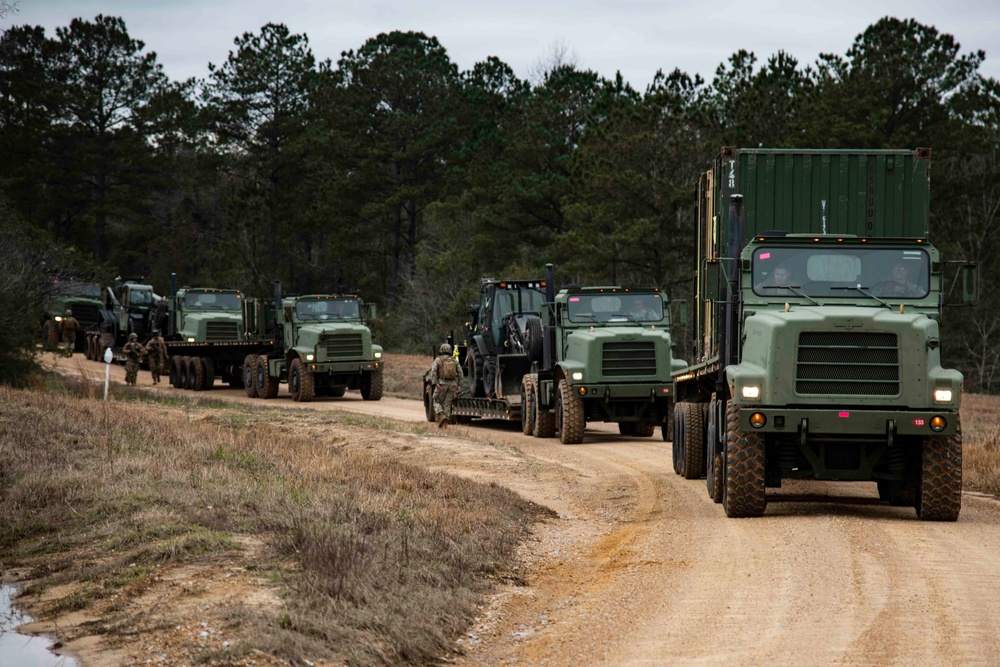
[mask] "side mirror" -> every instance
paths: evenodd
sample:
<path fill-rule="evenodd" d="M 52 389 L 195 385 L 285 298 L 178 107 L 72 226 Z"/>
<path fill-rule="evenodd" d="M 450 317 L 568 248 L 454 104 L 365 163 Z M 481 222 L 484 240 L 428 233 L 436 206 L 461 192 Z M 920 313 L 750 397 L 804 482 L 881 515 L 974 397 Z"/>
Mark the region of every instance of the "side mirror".
<path fill-rule="evenodd" d="M 682 325 L 687 325 L 689 316 L 688 309 L 688 305 L 687 301 L 681 301 L 677 303 L 677 322 Z"/>
<path fill-rule="evenodd" d="M 365 303 L 363 306 L 363 318 L 366 323 L 373 323 L 377 317 L 377 306 L 373 303 Z"/>
<path fill-rule="evenodd" d="M 715 259 L 705 259 L 703 266 L 703 281 L 701 287 L 702 292 L 700 297 L 704 301 L 715 301 L 719 299 L 722 274 L 722 266 L 720 261 Z"/>
<path fill-rule="evenodd" d="M 961 266 L 959 270 L 962 286 L 962 297 L 963 303 L 970 305 L 974 305 L 978 303 L 979 298 L 978 287 L 978 266 L 972 262 Z"/>

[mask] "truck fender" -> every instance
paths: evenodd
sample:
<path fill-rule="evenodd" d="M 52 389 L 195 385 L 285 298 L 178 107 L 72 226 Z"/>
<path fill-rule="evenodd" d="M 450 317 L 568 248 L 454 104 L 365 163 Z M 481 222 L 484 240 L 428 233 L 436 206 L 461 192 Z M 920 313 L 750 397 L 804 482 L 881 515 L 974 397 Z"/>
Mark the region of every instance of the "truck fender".
<path fill-rule="evenodd" d="M 482 357 L 485 358 L 489 356 L 484 337 L 480 334 L 473 335 L 473 341 L 477 349 Z"/>

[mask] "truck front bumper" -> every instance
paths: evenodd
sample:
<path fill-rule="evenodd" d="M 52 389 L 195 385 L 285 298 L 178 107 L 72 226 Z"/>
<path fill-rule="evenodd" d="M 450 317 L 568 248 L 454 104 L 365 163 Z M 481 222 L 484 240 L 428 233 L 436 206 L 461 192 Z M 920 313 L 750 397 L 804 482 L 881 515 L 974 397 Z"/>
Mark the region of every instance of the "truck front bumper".
<path fill-rule="evenodd" d="M 917 410 L 821 409 L 791 409 L 780 407 L 740 406 L 740 431 L 758 431 L 767 433 L 794 434 L 837 435 L 866 436 L 871 437 L 901 435 L 906 436 L 955 435 L 958 425 L 958 413 L 947 411 Z M 935 417 L 944 418 L 945 426 L 937 431 L 931 429 L 931 420 Z M 763 426 L 755 427 L 751 422 L 751 417 L 755 414 L 763 415 L 765 420 Z"/>
<path fill-rule="evenodd" d="M 673 394 L 672 382 L 651 384 L 605 384 L 575 383 L 571 385 L 575 394 L 588 399 L 623 400 L 648 400 L 652 401 L 663 398 L 671 398 Z"/>
<path fill-rule="evenodd" d="M 324 373 L 333 374 L 351 374 L 375 371 L 383 368 L 383 362 L 380 360 L 353 360 L 351 361 L 329 362 L 305 362 L 308 369 L 315 374 L 320 374 Z"/>

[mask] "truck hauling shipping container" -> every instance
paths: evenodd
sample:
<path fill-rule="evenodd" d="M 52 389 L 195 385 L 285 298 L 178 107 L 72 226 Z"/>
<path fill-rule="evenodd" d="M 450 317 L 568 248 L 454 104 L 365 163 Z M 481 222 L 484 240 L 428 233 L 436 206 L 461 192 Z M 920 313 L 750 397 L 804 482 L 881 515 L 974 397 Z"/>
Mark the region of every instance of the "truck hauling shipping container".
<path fill-rule="evenodd" d="M 515 281 L 483 280 L 478 304 L 473 308 L 473 319 L 465 329 L 466 342 L 458 347 L 468 382 L 454 404 L 454 413 L 459 419 L 480 418 L 519 420 L 524 433 L 548 438 L 557 435 L 564 444 L 582 443 L 587 422 L 615 422 L 623 435 L 649 436 L 671 418 L 673 395 L 671 372 L 685 363 L 673 358 L 666 298 L 658 289 L 627 289 L 619 287 L 567 287 L 555 294 L 553 271 L 549 264 L 545 280 Z M 424 400 L 428 419 L 432 421 L 431 388 L 424 377 Z"/>
<path fill-rule="evenodd" d="M 706 475 L 709 495 L 732 517 L 761 516 L 767 505 L 766 489 L 793 478 L 876 482 L 880 497 L 892 504 L 913 506 L 923 520 L 956 520 L 960 512 L 962 444 L 959 412 L 963 378 L 958 371 L 941 367 L 943 304 L 976 302 L 976 269 L 968 263 L 946 264 L 929 240 L 929 151 L 853 151 L 725 149 L 698 182 L 696 314 L 696 360 L 675 376 L 674 467 L 688 479 Z"/>
<path fill-rule="evenodd" d="M 277 396 L 279 384 L 286 383 L 294 401 L 307 402 L 318 396 L 342 397 L 348 389 L 360 390 L 363 399 L 376 401 L 382 398 L 384 364 L 382 347 L 373 343 L 371 329 L 366 325 L 374 321 L 376 312 L 374 304 L 367 304 L 356 294 L 311 295 L 282 297 L 280 285 L 276 283 L 273 305 L 258 299 L 248 299 L 244 304 L 244 322 L 248 337 L 273 339 L 273 346 L 266 350 L 246 356 L 242 369 L 247 396 L 269 399 Z"/>

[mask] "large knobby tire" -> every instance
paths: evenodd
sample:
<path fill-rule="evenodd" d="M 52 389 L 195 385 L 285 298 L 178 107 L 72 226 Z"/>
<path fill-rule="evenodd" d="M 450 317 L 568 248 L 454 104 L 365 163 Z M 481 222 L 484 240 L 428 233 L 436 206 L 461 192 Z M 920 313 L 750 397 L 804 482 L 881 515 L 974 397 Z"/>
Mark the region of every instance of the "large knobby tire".
<path fill-rule="evenodd" d="M 473 397 L 481 397 L 485 396 L 482 382 L 483 362 L 483 358 L 475 348 L 474 340 L 470 345 L 467 355 L 467 364 L 469 371 L 469 386 Z"/>
<path fill-rule="evenodd" d="M 246 395 L 250 398 L 258 397 L 255 379 L 256 371 L 257 355 L 249 354 L 244 359 L 242 371 L 243 382 Z"/>
<path fill-rule="evenodd" d="M 436 417 L 433 402 L 433 385 L 429 384 L 425 384 L 423 394 L 423 399 L 425 411 L 425 417 L 428 422 L 436 422 Z"/>
<path fill-rule="evenodd" d="M 315 395 L 314 380 L 312 373 L 305 366 L 300 359 L 296 358 L 291 363 L 289 371 L 289 391 L 294 402 L 311 402 Z"/>
<path fill-rule="evenodd" d="M 176 356 L 171 358 L 169 366 L 169 384 L 175 388 L 182 388 L 180 384 L 180 367 L 181 357 Z"/>
<path fill-rule="evenodd" d="M 190 358 L 186 356 L 182 356 L 179 360 L 178 388 L 186 390 L 190 388 Z"/>
<path fill-rule="evenodd" d="M 367 401 L 378 401 L 382 398 L 384 381 L 383 373 L 383 369 L 379 368 L 371 371 L 362 375 L 360 391 L 362 398 Z"/>
<path fill-rule="evenodd" d="M 344 396 L 346 392 L 346 387 L 340 386 L 342 387 L 333 387 L 328 390 L 328 395 L 335 398 L 340 398 Z"/>
<path fill-rule="evenodd" d="M 672 441 L 672 454 L 673 468 L 676 474 L 681 475 L 683 461 L 682 458 L 682 445 L 686 420 L 685 414 L 684 403 L 676 403 L 674 406 L 674 416 L 671 441 Z"/>
<path fill-rule="evenodd" d="M 542 403 L 540 396 L 541 388 L 536 375 L 533 384 L 533 390 L 534 398 L 531 400 L 534 408 L 534 429 L 533 433 L 535 437 L 545 438 L 549 438 L 554 436 L 556 432 L 556 419 L 555 414 L 547 409 Z"/>
<path fill-rule="evenodd" d="M 204 367 L 204 384 L 202 389 L 206 391 L 213 389 L 216 377 L 214 361 L 210 358 L 202 358 L 202 364 Z"/>
<path fill-rule="evenodd" d="M 206 374 L 203 359 L 196 357 L 191 357 L 189 361 L 189 381 L 191 390 L 202 391 L 205 386 L 205 378 Z"/>
<path fill-rule="evenodd" d="M 723 460 L 718 441 L 719 425 L 717 416 L 718 412 L 717 400 L 713 398 L 710 403 L 706 428 L 706 485 L 709 497 L 716 503 L 721 503 L 723 498 Z"/>
<path fill-rule="evenodd" d="M 878 497 L 893 506 L 908 507 L 916 507 L 918 485 L 912 482 L 889 480 L 877 480 Z"/>
<path fill-rule="evenodd" d="M 927 521 L 957 521 L 961 507 L 962 475 L 962 445 L 961 424 L 956 414 L 957 430 L 956 435 L 946 436 L 941 435 L 924 437 L 922 444 L 922 464 L 920 481 L 915 506 L 919 519 Z"/>
<path fill-rule="evenodd" d="M 535 316 L 528 316 L 525 321 L 524 344 L 530 361 L 540 362 L 542 360 L 543 346 L 543 330 L 541 320 Z"/>
<path fill-rule="evenodd" d="M 566 380 L 560 380 L 558 387 L 556 410 L 557 431 L 558 431 L 561 444 L 578 444 L 582 442 L 585 428 L 585 420 L 583 400 L 577 395 Z"/>
<path fill-rule="evenodd" d="M 685 414 L 685 429 L 684 438 L 681 445 L 683 449 L 681 458 L 682 462 L 681 474 L 686 479 L 699 479 L 704 474 L 705 462 L 705 447 L 704 414 L 702 403 L 683 403 Z"/>
<path fill-rule="evenodd" d="M 637 422 L 618 422 L 618 428 L 620 435 L 625 436 L 632 436 L 636 435 L 636 430 Z"/>
<path fill-rule="evenodd" d="M 49 347 L 56 348 L 59 344 L 59 335 L 58 326 L 51 318 L 43 324 L 43 333 L 42 331 L 43 340 Z"/>
<path fill-rule="evenodd" d="M 535 376 L 530 373 L 522 377 L 521 390 L 521 426 L 523 435 L 532 435 L 534 431 L 534 384 Z"/>
<path fill-rule="evenodd" d="M 674 402 L 668 402 L 667 408 L 661 426 L 661 439 L 665 442 L 672 440 L 674 424 Z"/>
<path fill-rule="evenodd" d="M 723 506 L 728 517 L 736 518 L 761 516 L 766 508 L 765 467 L 765 451 L 763 436 L 757 432 L 742 433 L 739 429 L 739 408 L 729 402 L 727 410 L 727 433 L 726 444 Z"/>
<path fill-rule="evenodd" d="M 650 437 L 655 433 L 656 424 L 647 422 L 637 422 L 635 428 L 634 435 L 637 437 Z"/>
<path fill-rule="evenodd" d="M 279 385 L 279 378 L 270 376 L 268 366 L 268 358 L 264 355 L 259 355 L 256 360 L 255 369 L 255 375 L 256 391 L 259 398 L 266 399 L 273 399 L 278 395 Z"/>

